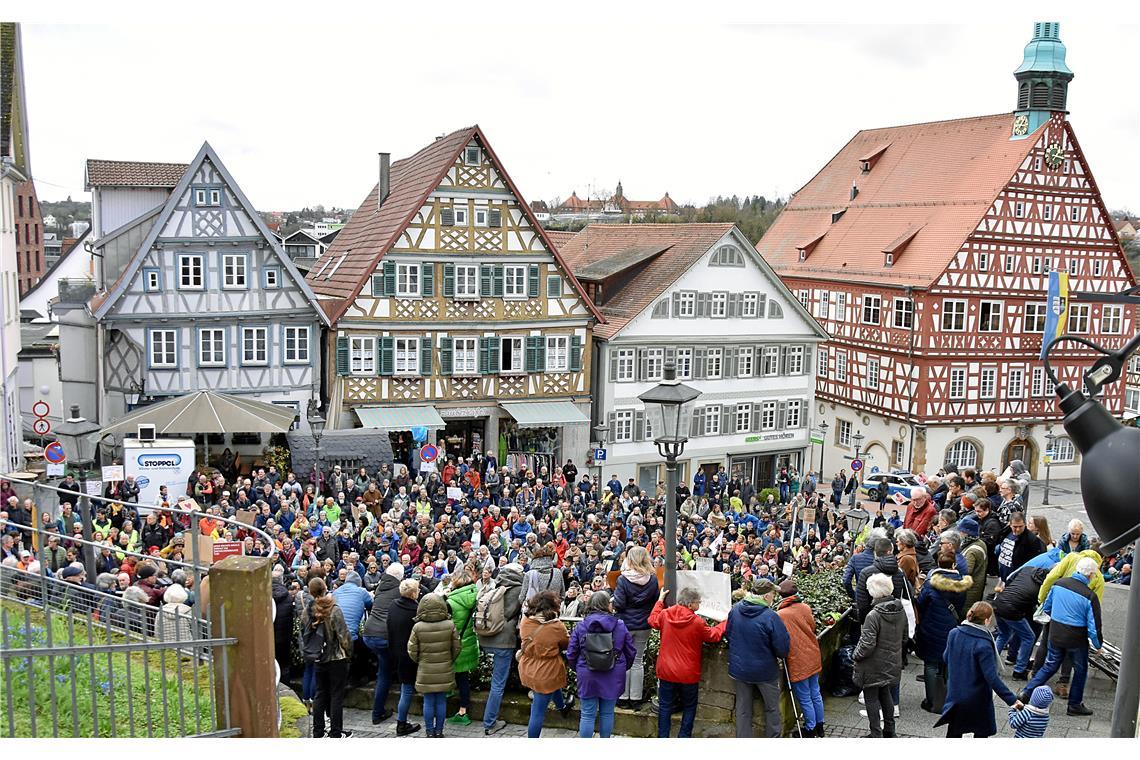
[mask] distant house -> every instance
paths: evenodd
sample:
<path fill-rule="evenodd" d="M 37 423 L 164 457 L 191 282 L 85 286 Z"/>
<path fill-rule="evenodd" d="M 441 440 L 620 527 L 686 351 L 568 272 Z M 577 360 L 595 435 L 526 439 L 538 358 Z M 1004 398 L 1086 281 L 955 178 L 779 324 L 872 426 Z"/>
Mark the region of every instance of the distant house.
<path fill-rule="evenodd" d="M 1129 219 L 1123 219 L 1121 220 L 1114 220 L 1114 226 L 1120 240 L 1125 243 L 1135 239 L 1137 234 L 1136 222 Z"/>
<path fill-rule="evenodd" d="M 301 229 L 283 238 L 281 242 L 285 253 L 301 271 L 307 272 L 328 248 L 332 238 L 326 242 L 311 229 Z M 326 233 L 326 236 L 331 235 L 335 236 L 335 233 Z"/>
<path fill-rule="evenodd" d="M 43 225 L 45 229 L 54 229 L 58 227 L 58 223 L 57 218 L 53 215 L 48 215 L 43 218 Z"/>
<path fill-rule="evenodd" d="M 620 180 L 614 194 L 607 198 L 579 198 L 575 191 L 555 208 L 551 210 L 550 218 L 557 221 L 565 221 L 587 219 L 593 221 L 617 220 L 622 217 L 642 218 L 651 215 L 678 215 L 681 207 L 670 197 L 667 191 L 660 200 L 639 201 L 626 198 Z"/>

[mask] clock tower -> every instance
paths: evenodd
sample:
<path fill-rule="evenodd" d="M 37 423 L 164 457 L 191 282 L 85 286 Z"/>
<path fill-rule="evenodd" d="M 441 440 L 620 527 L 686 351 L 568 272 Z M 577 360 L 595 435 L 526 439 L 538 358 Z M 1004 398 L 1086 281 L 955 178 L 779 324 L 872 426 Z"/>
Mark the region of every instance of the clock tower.
<path fill-rule="evenodd" d="M 1066 113 L 1067 87 L 1074 75 L 1065 62 L 1066 48 L 1059 38 L 1059 22 L 1037 22 L 1034 26 L 1034 36 L 1025 48 L 1023 61 L 1014 73 L 1018 86 L 1018 97 L 1011 130 L 1011 139 L 1021 139 L 1032 133 L 1055 113 Z"/>

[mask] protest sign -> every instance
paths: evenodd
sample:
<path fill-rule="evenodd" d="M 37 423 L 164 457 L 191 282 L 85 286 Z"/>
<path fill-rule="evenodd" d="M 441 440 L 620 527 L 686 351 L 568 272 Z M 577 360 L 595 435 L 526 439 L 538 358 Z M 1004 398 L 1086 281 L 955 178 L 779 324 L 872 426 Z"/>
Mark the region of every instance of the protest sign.
<path fill-rule="evenodd" d="M 457 502 L 463 500 L 463 492 L 461 488 L 455 487 L 447 487 L 446 492 L 448 500 L 456 501 Z"/>
<path fill-rule="evenodd" d="M 257 515 L 257 512 L 253 510 L 237 510 L 235 517 L 235 519 L 239 522 L 252 527 L 254 525 L 254 521 Z"/>
<path fill-rule="evenodd" d="M 731 577 L 727 573 L 704 571 L 677 571 L 678 593 L 688 587 L 697 590 L 701 597 L 701 606 L 696 612 L 700 615 L 718 621 L 726 620 L 732 605 L 731 596 Z M 670 599 L 674 601 L 677 597 L 670 593 Z"/>
<path fill-rule="evenodd" d="M 695 560 L 695 570 L 698 571 L 710 572 L 714 570 L 714 560 L 710 557 L 697 557 Z"/>
<path fill-rule="evenodd" d="M 104 466 L 101 470 L 101 477 L 103 482 L 112 482 L 124 480 L 124 465 L 114 465 L 112 466 Z"/>
<path fill-rule="evenodd" d="M 87 480 L 85 483 L 85 491 L 88 496 L 95 496 L 97 497 L 102 495 L 102 485 L 100 481 L 96 480 Z"/>

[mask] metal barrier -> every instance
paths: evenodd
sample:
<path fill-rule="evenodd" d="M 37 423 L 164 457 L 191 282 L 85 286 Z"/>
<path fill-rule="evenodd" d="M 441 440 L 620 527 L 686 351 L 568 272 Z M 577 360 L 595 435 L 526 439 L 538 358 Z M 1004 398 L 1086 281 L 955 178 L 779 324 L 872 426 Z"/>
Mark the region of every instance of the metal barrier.
<path fill-rule="evenodd" d="M 37 548 L 38 572 L 31 572 L 6 559 L 0 569 L 0 700 L 3 704 L 4 737 L 133 737 L 234 736 L 241 732 L 231 723 L 227 651 L 238 639 L 227 636 L 224 607 L 216 626 L 200 596 L 211 558 L 198 557 L 197 541 L 190 541 L 191 561 L 169 559 L 113 546 L 111 550 L 120 563 L 126 557 L 154 562 L 170 572 L 185 571 L 191 605 L 150 605 L 143 590 L 110 584 L 110 574 L 94 575 L 95 559 L 110 544 L 92 539 L 92 503 L 119 504 L 111 498 L 77 495 L 50 485 L 12 479 L 19 500 L 32 499 L 32 525 L 3 520 L 4 533 L 18 532 L 18 547 Z M 43 525 L 41 505 L 53 494 L 66 495 L 83 523 L 82 537 L 59 532 L 56 525 Z M 66 580 L 51 572 L 44 550 L 53 535 L 64 550 L 73 549 L 87 570 L 87 584 L 81 576 Z M 189 526 L 187 533 L 195 533 L 203 511 L 189 499 L 170 509 L 141 505 L 143 510 L 164 511 Z M 214 520 L 260 536 L 272 557 L 277 553 L 272 539 L 262 531 L 229 518 L 209 516 Z M 214 669 L 215 657 L 223 667 Z"/>

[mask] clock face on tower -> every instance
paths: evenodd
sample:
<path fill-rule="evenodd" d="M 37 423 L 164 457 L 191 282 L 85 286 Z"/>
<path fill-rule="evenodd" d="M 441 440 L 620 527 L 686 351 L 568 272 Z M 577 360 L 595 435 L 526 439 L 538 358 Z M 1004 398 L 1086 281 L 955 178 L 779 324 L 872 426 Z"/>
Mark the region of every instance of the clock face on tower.
<path fill-rule="evenodd" d="M 1028 130 L 1028 119 L 1026 115 L 1022 114 L 1016 116 L 1013 122 L 1012 134 L 1015 136 L 1024 136 Z"/>
<path fill-rule="evenodd" d="M 1064 157 L 1064 151 L 1059 143 L 1053 142 L 1046 148 L 1045 155 L 1046 164 L 1052 169 L 1057 169 L 1061 164 Z"/>

